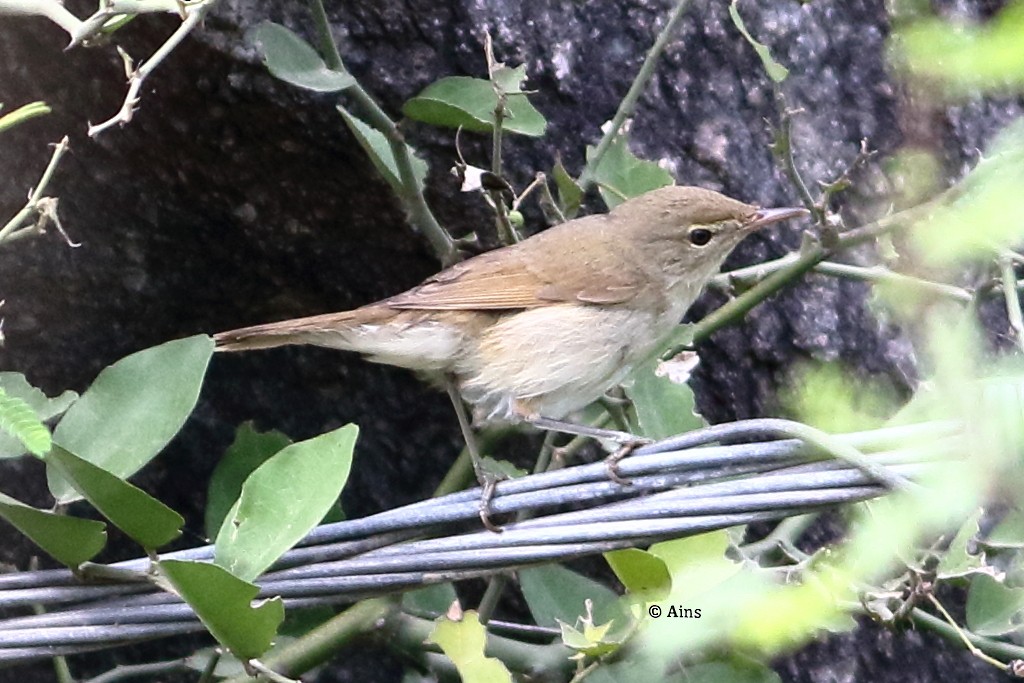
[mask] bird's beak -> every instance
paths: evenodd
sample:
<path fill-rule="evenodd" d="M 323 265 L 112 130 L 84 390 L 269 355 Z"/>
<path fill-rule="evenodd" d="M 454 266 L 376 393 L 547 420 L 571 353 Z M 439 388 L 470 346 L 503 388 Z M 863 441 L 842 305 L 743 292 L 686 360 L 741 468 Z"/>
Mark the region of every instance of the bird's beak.
<path fill-rule="evenodd" d="M 809 215 L 809 211 L 803 208 L 786 207 L 788 208 L 780 208 L 758 209 L 751 217 L 746 227 L 751 230 L 758 229 L 769 224 L 793 218 Z"/>

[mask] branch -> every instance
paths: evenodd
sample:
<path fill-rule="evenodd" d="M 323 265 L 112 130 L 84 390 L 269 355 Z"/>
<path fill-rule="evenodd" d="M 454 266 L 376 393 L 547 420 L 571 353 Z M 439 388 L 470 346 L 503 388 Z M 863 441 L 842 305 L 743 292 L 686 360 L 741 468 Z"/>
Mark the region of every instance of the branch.
<path fill-rule="evenodd" d="M 1005 256 L 1000 255 L 998 261 L 1000 269 L 1002 286 L 1007 314 L 1010 326 L 1013 331 L 1018 348 L 1024 351 L 1024 315 L 1022 315 L 1021 302 L 1018 290 L 1013 261 Z"/>
<path fill-rule="evenodd" d="M 646 57 L 639 71 L 613 117 L 611 122 L 597 146 L 595 152 L 582 171 L 578 183 L 585 193 L 594 184 L 594 174 L 604 156 L 628 117 L 634 112 L 637 102 L 653 75 L 657 62 L 689 5 L 689 0 L 679 0 L 676 6 Z"/>
<path fill-rule="evenodd" d="M 80 29 L 82 22 L 72 14 L 57 0 L 0 0 L 0 15 L 31 15 L 42 16 L 49 19 L 72 36 Z"/>
<path fill-rule="evenodd" d="M 55 147 L 52 156 L 37 185 L 29 192 L 28 199 L 23 208 L 0 229 L 0 245 L 20 238 L 42 233 L 48 221 L 52 220 L 56 221 L 56 201 L 43 195 L 61 159 L 69 148 L 69 141 L 66 135 Z M 26 225 L 35 219 L 35 224 Z M 69 241 L 70 246 L 78 246 L 73 243 Z"/>
<path fill-rule="evenodd" d="M 760 303 L 825 260 L 832 253 L 817 242 L 811 242 L 802 253 L 788 255 L 769 263 L 756 265 L 744 270 L 766 268 L 770 274 L 755 286 L 711 313 L 693 327 L 693 343 L 704 340 L 719 329 L 739 319 Z M 840 234 L 837 248 L 850 247 L 871 240 L 917 220 L 947 198 L 952 190 L 948 190 L 929 201 L 907 210 L 888 216 L 856 229 Z M 671 358 L 689 347 L 684 345 L 675 345 L 660 356 L 665 359 Z"/>
<path fill-rule="evenodd" d="M 185 18 L 174 32 L 153 54 L 148 61 L 130 72 L 128 90 L 121 108 L 113 117 L 101 123 L 88 126 L 88 136 L 94 137 L 114 125 L 124 126 L 131 121 L 140 101 L 140 91 L 145 80 L 194 29 L 198 26 L 217 0 L 198 0 L 195 4 L 182 5 Z M 122 55 L 130 70 L 130 59 L 122 51 Z"/>
<path fill-rule="evenodd" d="M 398 127 L 357 81 L 345 90 L 362 109 L 369 124 L 383 134 L 388 141 L 398 169 L 401 187 L 395 190 L 414 227 L 426 237 L 435 254 L 445 267 L 457 261 L 458 253 L 452 238 L 436 220 L 416 182 L 408 149 L 404 137 Z M 309 0 L 313 16 L 319 53 L 332 70 L 346 71 L 340 53 L 330 31 L 330 24 L 321 0 Z"/>

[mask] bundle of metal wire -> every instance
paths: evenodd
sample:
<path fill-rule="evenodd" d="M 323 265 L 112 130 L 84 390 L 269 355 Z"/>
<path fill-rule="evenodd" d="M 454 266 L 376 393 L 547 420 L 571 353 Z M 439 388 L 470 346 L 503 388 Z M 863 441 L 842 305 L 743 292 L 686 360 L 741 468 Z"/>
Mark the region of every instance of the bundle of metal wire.
<path fill-rule="evenodd" d="M 809 428 L 784 420 L 748 420 L 699 430 L 641 448 L 620 463 L 619 472 L 629 483 L 613 482 L 602 462 L 508 480 L 498 484 L 491 508 L 494 514 L 514 513 L 500 534 L 482 529 L 479 520 L 479 488 L 428 500 L 365 518 L 320 526 L 258 579 L 262 596 L 282 596 L 288 609 L 343 602 L 435 584 L 491 575 L 519 567 L 574 558 L 744 524 L 780 519 L 879 496 L 895 486 L 907 486 L 960 451 L 960 426 L 955 423 L 928 423 L 818 439 Z M 0 619 L 0 665 L 37 658 L 116 647 L 134 642 L 203 629 L 189 606 L 144 580 L 149 558 L 108 565 L 124 574 L 125 582 L 90 585 L 66 570 L 45 570 L 0 576 L 0 611 L 15 615 Z M 212 546 L 164 554 L 164 558 L 212 560 Z M 761 440 L 730 445 L 706 445 L 753 439 Z"/>

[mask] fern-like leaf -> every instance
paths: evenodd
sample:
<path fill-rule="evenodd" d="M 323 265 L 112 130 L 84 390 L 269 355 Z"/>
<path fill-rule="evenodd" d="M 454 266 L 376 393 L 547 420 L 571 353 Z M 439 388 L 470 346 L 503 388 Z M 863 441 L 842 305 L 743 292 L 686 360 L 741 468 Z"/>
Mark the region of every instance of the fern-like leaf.
<path fill-rule="evenodd" d="M 7 394 L 4 390 L 0 388 L 0 429 L 4 430 L 22 442 L 26 449 L 38 456 L 43 455 L 49 451 L 52 445 L 51 434 L 48 428 L 44 425 L 30 405 L 21 399 Z"/>

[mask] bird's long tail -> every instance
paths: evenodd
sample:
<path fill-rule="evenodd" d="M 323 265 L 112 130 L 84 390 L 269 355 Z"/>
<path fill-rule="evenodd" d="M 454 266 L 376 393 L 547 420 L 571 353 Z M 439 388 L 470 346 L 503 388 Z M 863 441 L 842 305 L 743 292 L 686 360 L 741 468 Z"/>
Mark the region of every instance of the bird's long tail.
<path fill-rule="evenodd" d="M 311 344 L 339 349 L 360 351 L 359 345 L 353 343 L 353 328 L 361 322 L 356 320 L 355 311 L 348 311 L 258 325 L 222 332 L 214 335 L 216 350 L 228 352 L 270 348 L 293 344 Z"/>

